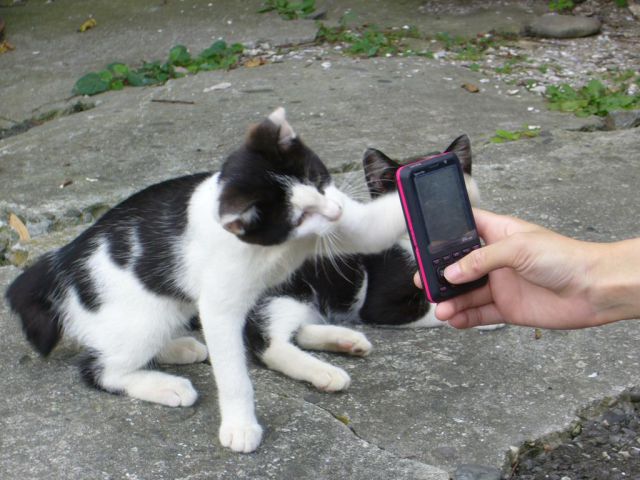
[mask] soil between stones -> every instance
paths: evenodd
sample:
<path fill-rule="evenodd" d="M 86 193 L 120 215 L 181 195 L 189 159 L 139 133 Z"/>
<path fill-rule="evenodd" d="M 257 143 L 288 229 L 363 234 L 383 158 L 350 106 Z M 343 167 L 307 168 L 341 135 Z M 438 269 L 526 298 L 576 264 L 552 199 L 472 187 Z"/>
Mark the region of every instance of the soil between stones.
<path fill-rule="evenodd" d="M 605 480 L 640 479 L 640 398 L 638 394 L 640 390 L 636 389 L 628 398 L 624 397 L 597 417 L 583 422 L 580 433 L 554 448 L 543 444 L 538 448 L 522 454 L 512 476 L 506 477 L 515 480 Z"/>

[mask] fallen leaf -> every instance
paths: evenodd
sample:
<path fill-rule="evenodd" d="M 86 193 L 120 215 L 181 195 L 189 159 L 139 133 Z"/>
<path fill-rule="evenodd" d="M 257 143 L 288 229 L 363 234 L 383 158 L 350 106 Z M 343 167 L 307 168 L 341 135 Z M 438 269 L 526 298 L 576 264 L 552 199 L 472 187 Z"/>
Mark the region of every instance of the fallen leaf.
<path fill-rule="evenodd" d="M 97 21 L 93 18 L 89 18 L 89 19 L 82 23 L 78 30 L 80 32 L 84 32 L 88 30 L 97 26 Z"/>
<path fill-rule="evenodd" d="M 539 340 L 542 336 L 542 330 L 539 328 L 535 328 L 534 338 L 537 340 Z"/>
<path fill-rule="evenodd" d="M 12 213 L 11 213 L 9 217 L 9 225 L 13 230 L 17 232 L 21 241 L 25 242 L 30 240 L 31 238 L 27 228 L 24 223 L 20 220 L 18 216 Z"/>
<path fill-rule="evenodd" d="M 465 89 L 471 93 L 477 93 L 480 91 L 479 87 L 473 84 L 469 83 L 463 83 L 461 87 Z"/>
<path fill-rule="evenodd" d="M 0 55 L 9 51 L 15 50 L 15 47 L 7 41 L 3 41 L 1 42 L 0 43 Z"/>
<path fill-rule="evenodd" d="M 244 64 L 245 67 L 252 68 L 256 67 L 261 66 L 267 63 L 267 62 L 264 58 L 260 57 L 255 57 L 248 59 Z"/>

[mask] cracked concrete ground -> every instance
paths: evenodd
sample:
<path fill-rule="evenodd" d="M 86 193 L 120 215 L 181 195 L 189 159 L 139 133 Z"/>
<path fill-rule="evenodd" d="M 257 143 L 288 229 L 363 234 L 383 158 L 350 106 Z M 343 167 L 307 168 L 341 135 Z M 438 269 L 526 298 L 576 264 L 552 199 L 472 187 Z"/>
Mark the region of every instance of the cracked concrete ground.
<path fill-rule="evenodd" d="M 17 323 L 2 306 L 0 316 L 0 478 L 266 479 L 271 478 L 446 479 L 458 464 L 475 463 L 503 469 L 508 448 L 568 426 L 585 407 L 640 383 L 640 325 L 633 321 L 586 331 L 544 332 L 538 339 L 530 328 L 507 328 L 493 332 L 457 331 L 448 328 L 415 331 L 364 328 L 375 349 L 366 359 L 322 355 L 351 374 L 352 387 L 344 394 L 326 394 L 264 369 L 253 367 L 258 416 L 266 431 L 263 443 L 254 455 L 237 455 L 221 449 L 217 441 L 218 414 L 211 368 L 204 364 L 170 369 L 191 378 L 201 396 L 192 408 L 172 409 L 94 391 L 82 385 L 73 363 L 77 350 L 67 343 L 43 360 L 24 342 Z M 485 208 L 520 216 L 582 239 L 603 241 L 640 236 L 637 220 L 640 140 L 636 130 L 581 132 L 594 121 L 547 111 L 541 98 L 528 93 L 508 97 L 495 79 L 477 95 L 460 89 L 462 82 L 480 83 L 480 74 L 428 58 L 349 59 L 330 49 L 302 49 L 263 67 L 203 73 L 152 88 L 126 89 L 83 100 L 97 104 L 90 110 L 58 118 L 0 142 L 0 212 L 20 214 L 34 239 L 18 247 L 33 257 L 76 236 L 86 213 L 111 204 L 149 183 L 181 174 L 215 168 L 242 139 L 247 125 L 258 121 L 278 104 L 286 106 L 292 126 L 335 172 L 353 169 L 368 145 L 400 158 L 441 148 L 463 131 L 471 135 L 474 152 L 474 173 L 481 188 Z M 257 15 L 261 2 L 200 2 L 187 0 L 150 4 L 122 2 L 34 2 L 0 10 L 7 23 L 7 35 L 17 50 L 0 57 L 0 114 L 6 126 L 78 100 L 68 98 L 75 79 L 116 59 L 133 63 L 142 58 L 160 58 L 177 42 L 198 51 L 220 35 L 229 41 L 285 43 L 309 41 L 317 29 L 310 21 L 284 22 L 276 14 Z M 486 142 L 497 128 L 518 129 L 524 124 L 542 125 L 543 134 L 532 140 L 496 145 Z M 346 7 L 363 8 L 360 2 L 332 2 L 328 9 L 334 21 Z M 370 2 L 371 18 L 386 18 L 389 2 Z M 2 290 L 19 273 L 17 267 L 0 266 Z M 74 31 L 92 13 L 99 25 L 83 35 Z M 402 2 L 399 12 L 413 12 L 421 2 Z M 189 104 L 156 103 L 153 99 L 188 100 Z M 203 91 L 223 82 L 232 84 L 225 90 Z M 389 21 L 404 23 L 396 9 Z"/>

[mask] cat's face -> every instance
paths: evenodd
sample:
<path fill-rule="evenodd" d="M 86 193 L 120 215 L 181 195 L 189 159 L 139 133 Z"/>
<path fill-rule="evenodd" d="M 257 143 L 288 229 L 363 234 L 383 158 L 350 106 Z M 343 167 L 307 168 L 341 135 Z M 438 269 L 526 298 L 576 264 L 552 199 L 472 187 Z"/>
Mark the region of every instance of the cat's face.
<path fill-rule="evenodd" d="M 381 195 L 397 191 L 396 178 L 396 172 L 401 165 L 390 158 L 380 151 L 372 148 L 368 148 L 364 155 L 363 163 L 367 185 L 372 199 Z M 472 205 L 477 205 L 480 199 L 479 190 L 475 181 L 471 176 L 472 162 L 472 157 L 470 141 L 467 135 L 463 134 L 456 138 L 443 152 L 452 152 L 456 154 L 461 163 L 464 174 L 465 182 L 469 197 Z M 428 154 L 410 158 L 401 163 L 409 163 L 425 156 L 436 155 L 441 152 L 432 152 Z"/>
<path fill-rule="evenodd" d="M 220 173 L 221 192 L 219 214 L 223 227 L 245 242 L 262 245 L 273 245 L 282 243 L 291 238 L 320 235 L 342 215 L 340 204 L 326 196 L 326 190 L 332 186 L 330 174 L 320 158 L 299 139 L 285 118 L 284 108 L 278 108 L 261 123 L 250 129 L 245 144 L 228 157 Z"/>

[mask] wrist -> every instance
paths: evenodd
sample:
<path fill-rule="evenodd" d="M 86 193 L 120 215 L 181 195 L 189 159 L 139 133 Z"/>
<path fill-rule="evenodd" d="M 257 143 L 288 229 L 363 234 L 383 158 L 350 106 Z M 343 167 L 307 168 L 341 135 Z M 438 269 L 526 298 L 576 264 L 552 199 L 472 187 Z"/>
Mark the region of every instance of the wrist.
<path fill-rule="evenodd" d="M 589 281 L 591 286 L 589 290 L 590 299 L 595 311 L 596 324 L 603 324 L 626 319 L 640 318 L 640 239 L 633 239 L 607 244 L 592 244 L 592 259 L 590 263 L 590 270 Z"/>

